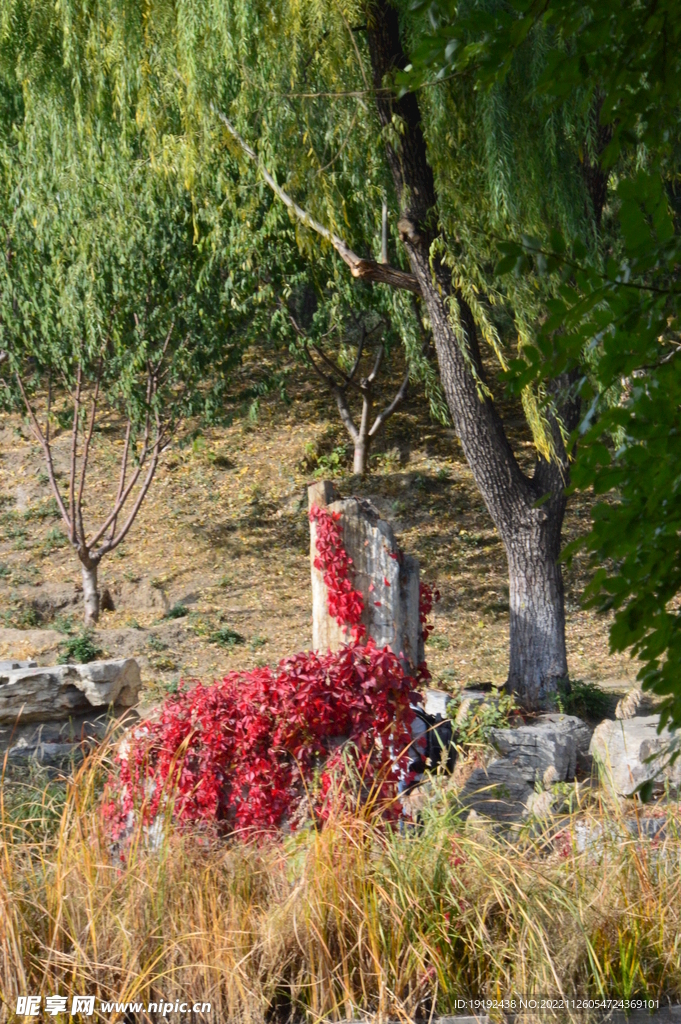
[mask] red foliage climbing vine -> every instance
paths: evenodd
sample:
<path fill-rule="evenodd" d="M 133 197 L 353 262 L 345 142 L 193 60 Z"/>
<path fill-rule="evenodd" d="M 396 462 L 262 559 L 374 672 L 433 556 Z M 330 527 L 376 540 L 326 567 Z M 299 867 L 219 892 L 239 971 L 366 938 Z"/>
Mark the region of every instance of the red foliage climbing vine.
<path fill-rule="evenodd" d="M 323 817 L 334 776 L 342 773 L 346 785 L 348 761 L 355 767 L 350 774 L 379 800 L 393 798 L 410 738 L 412 683 L 390 649 L 378 649 L 371 639 L 365 646 L 351 645 L 323 656 L 308 651 L 283 660 L 275 670 L 265 667 L 230 675 L 208 687 L 200 683 L 190 690 L 183 689 L 166 699 L 158 719 L 135 729 L 118 758 L 118 779 L 110 782 L 105 812 L 119 835 L 133 814 L 148 824 L 165 809 L 171 792 L 178 820 L 219 822 L 231 829 L 273 829 L 288 822 L 293 828 L 297 812 L 307 809 Z"/>
<path fill-rule="evenodd" d="M 438 589 L 427 583 L 421 581 L 419 584 L 419 619 L 424 644 L 434 629 L 433 624 L 428 622 L 428 617 L 432 610 L 434 603 L 439 602 L 441 596 Z"/>
<path fill-rule="evenodd" d="M 285 659 L 277 666 L 232 673 L 208 687 L 198 682 L 191 690 L 183 686 L 165 700 L 158 718 L 132 730 L 117 757 L 117 776 L 110 778 L 103 808 L 115 834 L 121 834 L 133 819 L 149 824 L 169 807 L 180 822 L 219 822 L 224 828 L 268 830 L 287 824 L 292 828 L 305 812 L 324 818 L 335 778 L 341 779 L 347 795 L 349 780 L 384 802 L 388 813 L 396 813 L 396 786 L 408 755 L 414 683 L 390 649 L 378 649 L 371 638 L 362 645 L 367 630 L 360 622 L 364 606 L 362 594 L 354 589 L 351 578 L 352 561 L 343 547 L 338 514 L 313 506 L 309 520 L 316 523 L 316 568 L 324 573 L 329 613 L 349 629 L 351 641 L 339 651 L 322 655 L 307 651 Z M 419 612 L 424 641 L 432 630 L 426 619 L 440 593 L 421 583 Z M 416 675 L 420 681 L 429 678 L 425 663 Z"/>
<path fill-rule="evenodd" d="M 309 513 L 310 522 L 316 524 L 316 538 L 315 542 L 317 553 L 313 563 L 315 568 L 322 572 L 327 591 L 328 613 L 337 620 L 338 625 L 345 625 L 353 643 L 359 643 L 366 634 L 366 628 L 361 623 L 361 616 L 364 609 L 364 602 L 362 594 L 354 589 L 350 576 L 352 560 L 344 549 L 340 530 L 338 526 L 341 514 L 313 505 Z"/>

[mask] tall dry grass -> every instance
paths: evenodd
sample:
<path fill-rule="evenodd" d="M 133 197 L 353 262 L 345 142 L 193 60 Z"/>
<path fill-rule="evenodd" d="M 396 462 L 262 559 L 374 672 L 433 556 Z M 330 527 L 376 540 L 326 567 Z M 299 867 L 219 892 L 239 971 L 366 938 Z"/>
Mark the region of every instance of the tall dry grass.
<path fill-rule="evenodd" d="M 103 999 L 210 1001 L 213 1021 L 258 1022 L 288 1017 L 348 1019 L 363 1011 L 406 1019 L 424 1012 L 451 1013 L 458 998 L 528 996 L 677 998 L 681 993 L 681 839 L 673 817 L 662 842 L 629 834 L 618 806 L 594 800 L 543 832 L 535 827 L 505 838 L 476 823 L 463 824 L 445 786 L 435 785 L 418 830 L 388 831 L 366 813 L 336 814 L 321 831 L 311 830 L 257 844 L 179 832 L 169 821 L 152 839 L 138 826 L 122 858 L 112 847 L 97 810 L 103 768 L 100 757 L 83 767 L 65 792 L 54 784 L 33 792 L 6 784 L 0 814 L 0 989 L 7 1018 L 20 994 L 96 993 Z"/>

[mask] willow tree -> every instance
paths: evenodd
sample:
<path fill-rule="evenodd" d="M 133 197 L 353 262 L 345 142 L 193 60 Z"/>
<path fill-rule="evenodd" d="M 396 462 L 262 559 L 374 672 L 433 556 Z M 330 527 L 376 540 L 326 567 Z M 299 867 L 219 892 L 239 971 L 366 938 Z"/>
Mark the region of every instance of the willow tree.
<path fill-rule="evenodd" d="M 70 0 L 53 13 L 43 4 L 34 22 L 52 40 L 84 116 L 112 75 L 117 82 L 113 95 L 131 98 L 140 121 L 152 124 L 160 147 L 178 138 L 177 126 L 167 125 L 164 96 L 180 103 L 187 166 L 200 166 L 203 153 L 242 154 L 244 181 L 265 181 L 296 224 L 299 247 L 313 260 L 320 250 L 333 253 L 352 278 L 386 291 L 417 297 L 425 325 L 432 331 L 444 395 L 473 475 L 507 550 L 510 585 L 510 661 L 508 685 L 528 707 L 550 703 L 559 682 L 567 677 L 563 586 L 558 558 L 569 466 L 564 440 L 576 422 L 578 403 L 568 376 L 548 382 L 541 394 L 527 390 L 523 402 L 536 439 L 537 459 L 530 473 L 521 468 L 505 430 L 483 362 L 485 349 L 504 365 L 518 345 L 530 347 L 549 292 L 534 292 L 520 281 L 502 288 L 493 272 L 492 232 L 506 237 L 564 228 L 594 248 L 605 195 L 603 179 L 583 172 L 592 167 L 588 118 L 552 117 L 537 100 L 528 102 L 524 83 L 541 64 L 548 41 L 534 42 L 516 56 L 514 72 L 494 94 L 480 97 L 461 76 L 400 96 L 395 79 L 409 64 L 409 48 L 419 32 L 418 16 L 385 0 L 301 4 L 188 0 L 180 11 L 167 0 L 151 0 L 133 5 L 117 0 L 93 13 L 77 0 Z M 32 22 L 10 43 L 38 82 L 49 47 L 37 46 Z M 388 207 L 387 263 L 382 257 L 382 204 Z"/>
<path fill-rule="evenodd" d="M 4 186 L 0 200 L 4 242 L 0 265 L 0 346 L 3 350 L 4 399 L 21 407 L 42 450 L 49 482 L 70 544 L 81 564 L 86 625 L 96 623 L 100 614 L 99 567 L 102 559 L 127 539 L 154 478 L 162 454 L 182 417 L 197 410 L 211 383 L 239 352 L 225 337 L 221 305 L 222 275 L 217 261 L 201 248 L 201 227 L 185 188 L 152 168 L 137 139 L 111 133 L 95 139 L 80 136 L 67 118 L 41 117 L 34 108 L 31 117 L 15 122 L 0 141 Z M 94 494 L 91 472 L 97 433 L 105 424 L 121 434 L 120 460 L 110 482 L 109 506 L 97 522 L 88 514 Z M 55 441 L 68 434 L 67 472 L 55 469 Z"/>

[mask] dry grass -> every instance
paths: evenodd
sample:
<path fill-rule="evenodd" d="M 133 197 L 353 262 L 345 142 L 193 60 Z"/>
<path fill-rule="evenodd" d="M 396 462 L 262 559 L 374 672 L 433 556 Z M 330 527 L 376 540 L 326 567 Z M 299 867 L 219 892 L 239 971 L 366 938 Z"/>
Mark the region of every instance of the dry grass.
<path fill-rule="evenodd" d="M 451 788 L 436 785 L 420 826 L 404 833 L 387 831 L 367 814 L 338 815 L 321 831 L 308 830 L 257 845 L 181 833 L 169 823 L 153 843 L 138 827 L 121 857 L 110 845 L 97 812 L 97 791 L 102 775 L 101 754 L 63 790 L 15 791 L 2 807 L 0 895 L 0 986 L 7 1013 L 21 993 L 96 992 L 102 999 L 211 1001 L 212 1020 L 239 1022 L 297 1019 L 349 1019 L 365 1011 L 404 1019 L 451 1011 L 460 998 L 546 997 L 675 998 L 681 994 L 681 848 L 675 808 L 670 808 L 666 839 L 657 842 L 628 833 L 620 810 L 594 794 L 545 830 L 528 827 L 509 838 L 458 817 Z"/>

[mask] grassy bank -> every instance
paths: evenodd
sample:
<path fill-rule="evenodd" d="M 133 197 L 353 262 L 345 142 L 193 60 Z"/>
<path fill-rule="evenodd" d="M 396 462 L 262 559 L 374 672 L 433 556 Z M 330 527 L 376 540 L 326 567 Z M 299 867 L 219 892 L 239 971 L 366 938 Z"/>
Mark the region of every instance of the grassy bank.
<path fill-rule="evenodd" d="M 451 791 L 436 788 L 419 829 L 392 833 L 362 814 L 336 816 L 322 829 L 255 844 L 184 834 L 169 826 L 153 842 L 139 829 L 123 853 L 113 852 L 96 810 L 101 764 L 84 768 L 65 792 L 53 785 L 41 791 L 6 787 L 2 810 L 0 896 L 0 984 L 6 1017 L 22 993 L 88 992 L 120 1000 L 210 1000 L 213 1020 L 259 1022 L 297 1017 L 346 1019 L 365 1010 L 404 1018 L 452 1011 L 455 999 L 515 996 L 678 998 L 681 994 L 681 838 L 672 818 L 663 841 L 629 834 L 619 809 L 594 796 L 548 830 L 502 838 L 477 823 L 463 824 L 455 811 Z"/>

